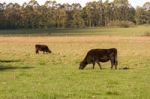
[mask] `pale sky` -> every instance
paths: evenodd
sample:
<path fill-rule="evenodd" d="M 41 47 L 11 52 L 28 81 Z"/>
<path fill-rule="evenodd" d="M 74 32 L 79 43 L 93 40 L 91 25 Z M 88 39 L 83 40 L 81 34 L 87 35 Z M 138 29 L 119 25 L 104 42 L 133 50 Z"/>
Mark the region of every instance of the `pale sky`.
<path fill-rule="evenodd" d="M 53 0 L 59 3 L 70 3 L 68 4 L 75 3 L 80 3 L 83 7 L 87 2 L 92 1 L 99 1 L 97 0 Z M 129 0 L 129 2 L 132 6 L 136 7 L 137 6 L 141 6 L 146 2 L 150 2 L 150 0 Z M 25 2 L 29 3 L 28 2 L 31 0 L 0 0 L 0 3 L 7 2 L 5 3 L 10 3 L 10 2 L 15 3 L 18 2 L 16 3 L 23 4 Z M 46 0 L 35 0 L 38 1 L 39 4 L 43 4 L 46 3 L 44 2 L 48 0 Z M 108 0 L 111 1 L 113 0 Z M 106 0 L 102 0 L 104 1 Z"/>

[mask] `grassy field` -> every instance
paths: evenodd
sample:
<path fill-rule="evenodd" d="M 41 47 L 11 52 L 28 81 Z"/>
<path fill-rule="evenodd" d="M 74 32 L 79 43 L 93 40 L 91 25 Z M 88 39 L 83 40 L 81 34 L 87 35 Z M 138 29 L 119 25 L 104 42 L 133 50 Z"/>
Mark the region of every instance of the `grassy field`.
<path fill-rule="evenodd" d="M 3 36 L 45 36 L 60 35 L 58 36 L 67 35 L 105 35 L 110 36 L 114 35 L 123 36 L 142 36 L 148 33 L 150 36 L 150 25 L 147 25 L 143 26 L 138 26 L 127 28 L 113 28 L 105 27 L 89 28 L 84 28 L 78 29 L 80 28 L 74 29 L 62 29 L 64 28 L 57 29 L 53 28 L 49 29 L 28 29 L 12 30 L 0 30 L 0 35 Z"/>
<path fill-rule="evenodd" d="M 85 36 L 60 36 L 36 37 L 32 36 L 12 37 L 0 37 L 0 94 L 0 99 L 149 99 L 150 97 L 150 59 L 150 37 L 142 36 L 114 36 L 89 35 Z M 118 59 L 119 63 L 118 70 L 110 70 L 110 63 L 102 63 L 103 70 L 100 70 L 98 66 L 93 70 L 92 65 L 88 65 L 84 70 L 78 70 L 80 61 L 84 58 L 86 53 L 89 49 L 96 48 L 110 48 L 114 47 L 118 49 Z M 42 54 L 36 55 L 34 45 L 38 43 L 47 44 L 53 53 L 51 54 Z M 128 70 L 123 70 L 124 67 L 128 67 Z"/>

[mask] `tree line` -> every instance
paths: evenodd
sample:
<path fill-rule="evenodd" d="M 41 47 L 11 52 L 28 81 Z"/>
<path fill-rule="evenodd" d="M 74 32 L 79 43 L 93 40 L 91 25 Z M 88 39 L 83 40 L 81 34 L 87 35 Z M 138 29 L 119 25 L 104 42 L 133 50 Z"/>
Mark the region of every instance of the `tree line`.
<path fill-rule="evenodd" d="M 146 2 L 142 7 L 137 7 L 136 9 L 129 4 L 128 0 L 114 0 L 113 2 L 109 2 L 109 0 L 104 1 L 103 3 L 102 0 L 91 2 L 86 3 L 86 4 L 83 8 L 79 3 L 67 4 L 69 3 L 63 4 L 58 3 L 55 1 L 46 0 L 45 4 L 41 5 L 35 0 L 31 0 L 30 2 L 20 5 L 17 3 L 10 3 L 8 4 L 4 3 L 0 3 L 0 29 L 8 29 L 29 28 L 52 28 L 50 27 L 59 28 L 77 28 L 88 27 L 107 26 L 110 22 L 119 21 L 127 21 L 131 22 L 135 24 L 150 24 L 150 2 Z"/>

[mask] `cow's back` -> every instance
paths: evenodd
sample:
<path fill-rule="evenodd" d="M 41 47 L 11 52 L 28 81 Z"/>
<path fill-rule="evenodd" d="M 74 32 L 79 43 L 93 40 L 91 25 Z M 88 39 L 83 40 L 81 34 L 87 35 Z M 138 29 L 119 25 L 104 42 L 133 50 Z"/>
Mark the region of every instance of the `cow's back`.
<path fill-rule="evenodd" d="M 42 45 L 36 44 L 35 47 L 37 50 L 41 50 L 42 51 L 48 48 L 46 45 Z"/>
<path fill-rule="evenodd" d="M 87 56 L 91 56 L 94 57 L 95 56 L 100 57 L 104 56 L 108 54 L 108 49 L 91 49 L 87 54 Z"/>
<path fill-rule="evenodd" d="M 85 58 L 85 61 L 86 59 L 89 64 L 90 62 L 98 60 L 102 62 L 106 62 L 106 61 L 110 60 L 111 57 L 117 58 L 117 49 L 115 48 L 112 48 L 108 49 L 92 49 L 89 51 L 88 52 Z"/>

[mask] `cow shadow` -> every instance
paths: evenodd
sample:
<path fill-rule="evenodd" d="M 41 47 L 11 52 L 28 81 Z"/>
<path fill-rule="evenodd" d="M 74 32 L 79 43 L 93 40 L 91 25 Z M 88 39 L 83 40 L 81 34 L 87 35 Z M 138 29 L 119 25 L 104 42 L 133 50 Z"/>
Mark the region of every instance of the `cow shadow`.
<path fill-rule="evenodd" d="M 119 70 L 128 71 L 129 70 L 133 70 L 134 68 L 125 67 L 117 68 L 118 69 L 112 68 L 114 69 L 103 67 L 102 69 L 98 68 L 99 67 L 92 69 L 94 68 L 89 67 L 87 68 L 83 69 L 88 71 L 91 70 L 97 70 L 97 72 L 105 70 L 116 70 L 114 71 Z"/>
<path fill-rule="evenodd" d="M 9 63 L 16 62 L 20 62 L 22 60 L 0 60 L 0 63 Z"/>
<path fill-rule="evenodd" d="M 123 67 L 118 69 L 121 70 L 130 70 L 135 68 Z"/>
<path fill-rule="evenodd" d="M 1 64 L 0 69 L 0 71 L 9 70 L 24 69 L 33 69 L 35 67 L 31 67 L 23 66 L 25 67 L 12 66 L 2 66 Z"/>
<path fill-rule="evenodd" d="M 35 67 L 30 67 L 26 66 L 22 67 L 18 66 L 14 66 L 2 65 L 3 63 L 13 63 L 17 62 L 21 62 L 21 60 L 17 59 L 19 60 L 0 60 L 0 62 L 1 64 L 2 63 L 1 65 L 0 63 L 0 69 L 0 71 L 9 70 L 23 69 L 31 69 Z"/>

